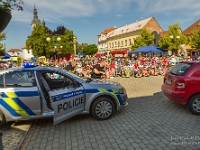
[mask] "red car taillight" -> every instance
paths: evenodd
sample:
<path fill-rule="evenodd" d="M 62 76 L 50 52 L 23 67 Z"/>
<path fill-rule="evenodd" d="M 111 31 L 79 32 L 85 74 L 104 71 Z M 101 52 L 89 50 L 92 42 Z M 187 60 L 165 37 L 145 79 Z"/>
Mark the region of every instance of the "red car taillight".
<path fill-rule="evenodd" d="M 176 91 L 184 91 L 185 89 L 185 81 L 184 80 L 180 80 L 180 79 L 176 81 L 175 84 Z"/>

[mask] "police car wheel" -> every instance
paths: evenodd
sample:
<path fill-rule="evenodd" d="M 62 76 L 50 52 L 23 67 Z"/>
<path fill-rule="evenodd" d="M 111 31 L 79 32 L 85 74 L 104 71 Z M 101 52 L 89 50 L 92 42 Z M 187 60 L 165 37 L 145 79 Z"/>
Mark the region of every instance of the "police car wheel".
<path fill-rule="evenodd" d="M 92 105 L 91 110 L 91 112 L 93 117 L 99 120 L 104 120 L 109 119 L 112 115 L 114 111 L 114 104 L 112 100 L 106 97 L 101 97 L 97 99 L 97 101 L 96 99 Z"/>
<path fill-rule="evenodd" d="M 2 112 L 0 110 L 0 127 L 4 125 L 6 122 L 5 118 Z"/>

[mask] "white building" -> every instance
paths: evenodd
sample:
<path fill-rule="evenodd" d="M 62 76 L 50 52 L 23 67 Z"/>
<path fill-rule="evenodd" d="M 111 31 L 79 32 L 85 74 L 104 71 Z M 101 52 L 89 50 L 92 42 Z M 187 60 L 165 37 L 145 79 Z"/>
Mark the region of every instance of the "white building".
<path fill-rule="evenodd" d="M 107 42 L 108 44 L 107 40 L 108 36 L 107 38 L 107 33 L 114 30 L 116 27 L 111 27 L 107 29 L 102 32 L 98 35 L 98 52 L 101 53 L 106 53 L 108 51 L 108 47 Z"/>
<path fill-rule="evenodd" d="M 22 50 L 18 49 L 11 49 L 6 52 L 11 56 L 22 56 Z"/>
<path fill-rule="evenodd" d="M 29 60 L 33 57 L 34 57 L 32 53 L 32 50 L 31 49 L 27 49 L 27 46 L 24 46 L 22 49 L 22 56 L 25 60 Z"/>

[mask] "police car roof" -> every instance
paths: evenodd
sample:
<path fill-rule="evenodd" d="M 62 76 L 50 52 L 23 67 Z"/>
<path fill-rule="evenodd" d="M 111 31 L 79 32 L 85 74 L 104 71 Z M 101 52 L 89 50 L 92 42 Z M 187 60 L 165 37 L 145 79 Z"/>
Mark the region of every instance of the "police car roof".
<path fill-rule="evenodd" d="M 1 70 L 0 71 L 0 75 L 15 71 L 20 71 L 27 70 L 25 71 L 30 70 L 45 70 L 52 71 L 61 70 L 58 68 L 53 67 L 49 67 L 43 66 L 45 67 L 40 67 L 28 68 L 20 67 L 12 68 Z"/>

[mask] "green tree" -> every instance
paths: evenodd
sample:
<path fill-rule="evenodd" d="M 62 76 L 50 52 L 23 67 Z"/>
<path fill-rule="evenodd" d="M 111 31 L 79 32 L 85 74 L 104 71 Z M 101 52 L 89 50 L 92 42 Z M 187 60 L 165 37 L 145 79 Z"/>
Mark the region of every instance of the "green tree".
<path fill-rule="evenodd" d="M 5 49 L 3 49 L 3 44 L 0 42 L 0 56 L 6 55 L 5 54 Z M 0 41 L 1 41 L 6 39 L 6 37 L 5 33 L 1 32 L 0 35 Z"/>
<path fill-rule="evenodd" d="M 58 26 L 56 30 L 52 32 L 51 30 L 46 27 L 44 27 L 40 25 L 36 25 L 33 30 L 26 42 L 27 47 L 29 47 L 29 49 L 32 49 L 34 57 L 35 56 L 45 56 L 49 58 L 51 55 L 52 54 L 61 56 L 69 53 L 73 53 L 73 39 L 74 35 L 72 30 L 67 29 L 63 26 Z M 47 41 L 47 37 L 51 38 L 50 39 L 50 41 Z M 60 41 L 56 40 L 60 37 Z"/>
<path fill-rule="evenodd" d="M 97 53 L 98 49 L 97 45 L 95 44 L 92 44 L 88 45 L 84 47 L 83 48 L 83 53 L 87 55 L 92 55 L 96 53 Z"/>
<path fill-rule="evenodd" d="M 169 33 L 165 35 L 159 40 L 158 45 L 161 48 L 171 50 L 175 52 L 176 54 L 177 52 L 177 50 L 181 48 L 181 44 L 185 44 L 187 43 L 187 39 L 185 35 L 183 35 L 180 29 L 180 27 L 178 23 L 176 23 L 174 24 L 169 26 Z"/>
<path fill-rule="evenodd" d="M 49 56 L 48 49 L 48 42 L 46 40 L 47 36 L 48 38 L 48 33 L 46 29 L 44 29 L 46 28 L 40 25 L 36 25 L 33 29 L 32 33 L 31 34 L 26 41 L 26 46 L 30 49 L 32 49 L 32 52 L 34 56 L 47 56 L 47 57 Z"/>
<path fill-rule="evenodd" d="M 60 36 L 61 38 L 60 44 L 59 42 L 58 45 L 59 43 L 62 47 L 63 45 L 63 48 L 59 50 L 59 54 L 62 55 L 64 55 L 70 53 L 70 54 L 74 53 L 74 48 L 73 46 L 74 42 L 73 37 L 76 35 L 74 35 L 72 30 L 66 29 L 64 33 L 65 34 Z"/>
<path fill-rule="evenodd" d="M 132 44 L 131 48 L 134 50 L 142 46 L 147 46 L 152 44 L 154 39 L 154 37 L 155 36 L 151 35 L 150 31 L 145 28 L 142 28 L 140 35 L 141 36 L 139 36 L 134 40 L 134 44 Z"/>
<path fill-rule="evenodd" d="M 83 48 L 89 44 L 85 43 L 79 44 L 77 42 L 77 48 L 76 46 L 77 50 L 76 48 L 77 54 L 82 53 L 83 53 Z"/>
<path fill-rule="evenodd" d="M 198 49 L 196 50 L 200 50 L 200 30 L 194 29 L 192 33 L 192 35 L 193 36 L 189 37 L 189 45 L 193 48 Z"/>

